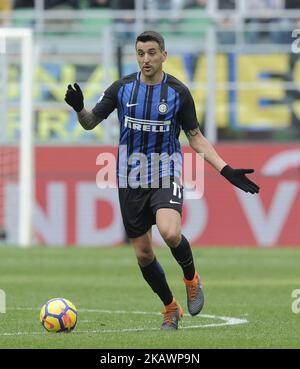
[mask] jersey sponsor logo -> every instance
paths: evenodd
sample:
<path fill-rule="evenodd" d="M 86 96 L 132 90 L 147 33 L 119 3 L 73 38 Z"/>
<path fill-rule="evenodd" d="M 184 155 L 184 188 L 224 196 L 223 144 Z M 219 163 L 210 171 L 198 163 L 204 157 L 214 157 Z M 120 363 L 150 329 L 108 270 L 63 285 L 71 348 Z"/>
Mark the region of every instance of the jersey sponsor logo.
<path fill-rule="evenodd" d="M 158 110 L 160 114 L 165 114 L 167 113 L 169 109 L 167 103 L 163 101 L 158 105 Z"/>
<path fill-rule="evenodd" d="M 138 105 L 138 103 L 135 103 L 131 104 L 127 102 L 126 105 L 126 107 L 130 107 Z"/>
<path fill-rule="evenodd" d="M 148 120 L 138 119 L 127 116 L 125 116 L 125 120 L 124 123 L 125 127 L 127 127 L 134 130 L 151 132 L 155 132 L 159 133 L 164 132 L 168 132 L 170 129 L 171 120 L 162 121 Z"/>

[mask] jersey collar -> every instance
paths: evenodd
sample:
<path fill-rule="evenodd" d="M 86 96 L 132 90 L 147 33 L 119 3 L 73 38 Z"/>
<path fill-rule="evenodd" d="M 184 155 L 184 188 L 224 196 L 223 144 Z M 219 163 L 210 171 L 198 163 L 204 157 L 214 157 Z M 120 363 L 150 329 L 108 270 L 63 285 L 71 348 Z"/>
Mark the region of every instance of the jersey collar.
<path fill-rule="evenodd" d="M 147 86 L 156 86 L 162 84 L 160 83 L 165 83 L 167 79 L 167 73 L 166 73 L 163 71 L 164 76 L 161 82 L 158 83 L 153 85 L 148 85 L 142 81 L 141 76 L 141 72 L 138 72 L 137 75 L 137 81 L 138 79 L 140 83 Z"/>

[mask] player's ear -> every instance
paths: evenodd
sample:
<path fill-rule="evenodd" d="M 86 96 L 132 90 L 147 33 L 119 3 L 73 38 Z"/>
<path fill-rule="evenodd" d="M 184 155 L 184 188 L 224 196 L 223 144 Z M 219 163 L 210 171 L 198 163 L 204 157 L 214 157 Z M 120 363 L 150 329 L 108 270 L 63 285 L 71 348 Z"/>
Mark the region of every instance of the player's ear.
<path fill-rule="evenodd" d="M 163 63 L 166 59 L 167 57 L 167 51 L 163 50 L 165 51 L 162 51 L 163 59 Z"/>

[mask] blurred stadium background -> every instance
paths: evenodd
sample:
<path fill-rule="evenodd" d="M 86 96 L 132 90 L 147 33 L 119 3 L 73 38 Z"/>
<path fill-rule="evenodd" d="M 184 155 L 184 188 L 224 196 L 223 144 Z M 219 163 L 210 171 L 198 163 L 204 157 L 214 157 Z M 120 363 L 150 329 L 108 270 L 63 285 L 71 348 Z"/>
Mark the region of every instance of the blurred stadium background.
<path fill-rule="evenodd" d="M 97 154 L 104 152 L 116 153 L 118 140 L 118 123 L 116 113 L 92 131 L 84 131 L 77 122 L 75 114 L 63 100 L 68 83 L 78 82 L 84 91 L 86 108 L 92 108 L 106 87 L 116 79 L 137 70 L 134 46 L 135 36 L 146 29 L 155 29 L 164 35 L 169 57 L 164 69 L 180 79 L 191 89 L 195 101 L 199 121 L 206 136 L 216 147 L 225 160 L 235 167 L 253 167 L 256 171 L 253 178 L 261 187 L 260 196 L 247 196 L 231 186 L 209 167 L 205 165 L 205 191 L 203 199 L 184 202 L 183 232 L 195 246 L 246 246 L 273 247 L 300 246 L 299 232 L 300 226 L 300 57 L 291 44 L 298 41 L 291 32 L 300 26 L 300 2 L 288 0 L 265 1 L 203 0 L 65 0 L 0 0 L 0 117 L 0 224 L 2 245 L 89 246 L 123 245 L 126 241 L 119 210 L 117 192 L 113 189 L 100 190 L 96 185 L 96 177 L 99 167 L 96 162 Z M 31 29 L 33 38 L 28 77 L 33 74 L 32 144 L 22 136 L 21 122 L 24 117 L 24 109 L 30 110 L 30 90 L 23 84 L 21 63 L 22 57 L 20 38 L 6 37 L 4 29 Z M 29 156 L 21 158 L 22 141 Z M 153 238 L 158 245 L 161 241 L 156 232 Z M 188 142 L 182 134 L 183 145 Z"/>

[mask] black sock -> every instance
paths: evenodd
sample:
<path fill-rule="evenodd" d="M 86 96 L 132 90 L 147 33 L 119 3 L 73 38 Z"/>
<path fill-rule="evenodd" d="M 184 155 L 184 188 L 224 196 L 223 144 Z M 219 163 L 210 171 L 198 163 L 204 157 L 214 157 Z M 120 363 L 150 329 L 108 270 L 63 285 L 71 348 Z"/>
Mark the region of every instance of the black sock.
<path fill-rule="evenodd" d="M 195 272 L 195 268 L 193 258 L 192 251 L 189 243 L 187 239 L 182 235 L 181 241 L 179 245 L 176 247 L 170 247 L 172 253 L 174 257 L 183 270 L 184 276 L 187 280 L 192 280 L 194 276 Z"/>
<path fill-rule="evenodd" d="M 153 262 L 145 267 L 139 266 L 143 275 L 143 276 L 146 281 L 150 286 L 154 292 L 158 294 L 164 305 L 167 305 L 171 303 L 173 299 L 173 296 L 167 283 L 164 271 L 158 261 L 154 258 Z"/>

